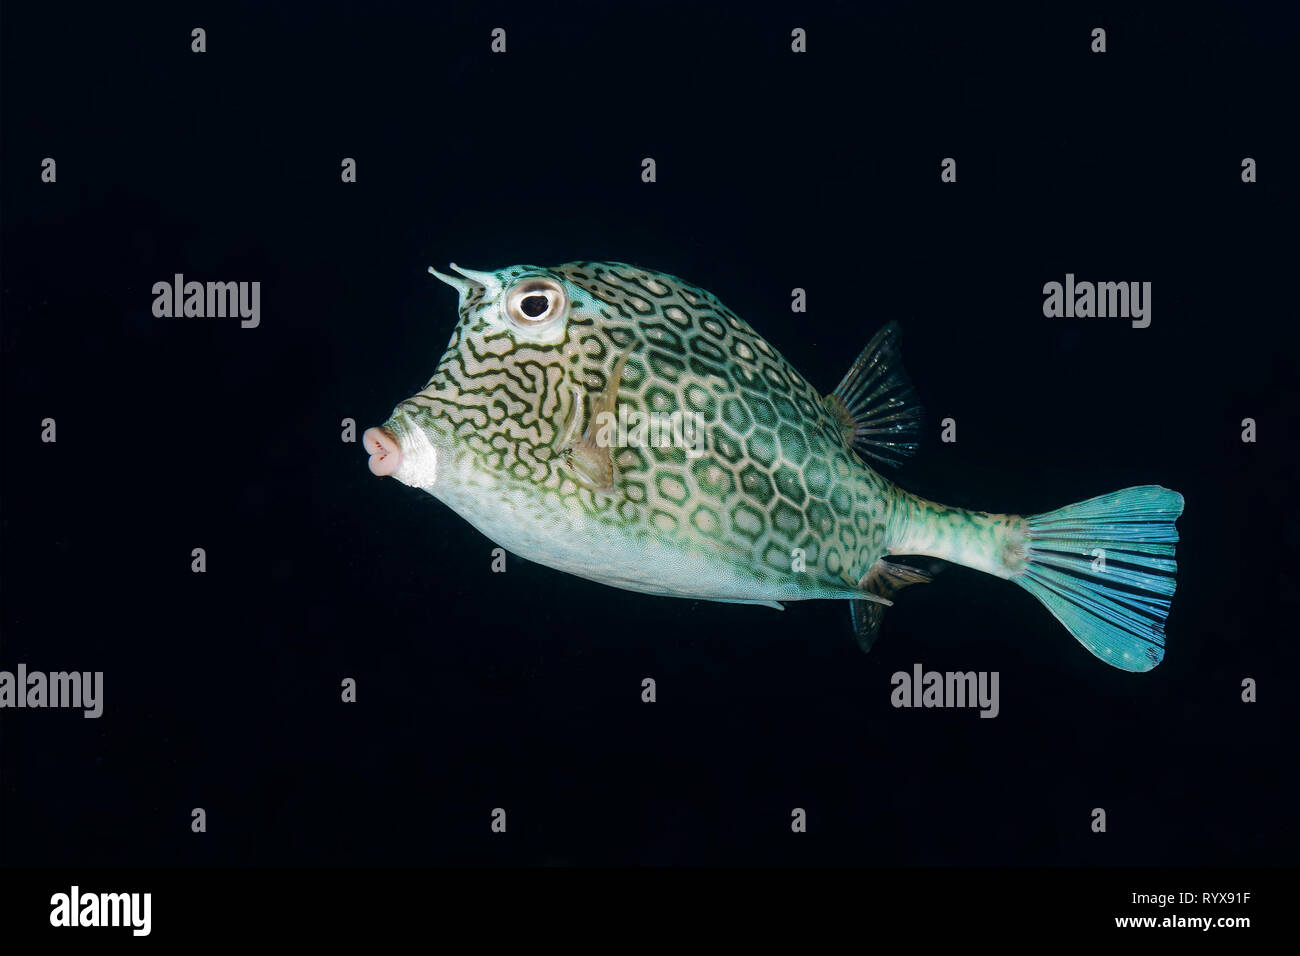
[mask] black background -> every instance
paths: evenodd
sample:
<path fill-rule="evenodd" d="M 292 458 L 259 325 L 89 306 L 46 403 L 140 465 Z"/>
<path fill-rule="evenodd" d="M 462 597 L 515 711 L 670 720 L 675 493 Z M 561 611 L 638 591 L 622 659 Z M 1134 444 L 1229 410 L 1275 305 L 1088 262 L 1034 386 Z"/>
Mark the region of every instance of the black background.
<path fill-rule="evenodd" d="M 1296 448 L 1295 21 L 1225 7 L 1093 5 L 1047 13 L 889 4 L 720 9 L 389 5 L 83 7 L 26 3 L 3 7 L 3 571 L 0 668 L 104 670 L 105 715 L 7 710 L 0 719 L 0 862 L 11 865 L 406 864 L 1274 864 L 1295 862 Z M 1137 483 L 1164 483 L 1187 497 L 1165 663 L 1143 676 L 1094 660 L 1022 589 L 957 567 L 899 597 L 870 656 L 857 650 L 841 604 L 797 603 L 783 612 L 629 595 L 512 558 L 504 576 L 489 572 L 491 543 L 428 495 L 370 476 L 360 445 L 340 442 L 342 419 L 375 425 L 427 380 L 455 322 L 454 293 L 424 272 L 449 260 L 482 268 L 614 259 L 680 275 L 713 291 L 825 391 L 883 321 L 901 320 L 907 364 L 930 417 L 927 444 L 897 477 L 903 487 L 949 504 L 1029 514 Z M 891 708 L 889 676 L 913 666 L 1000 671 L 1001 716 Z M 1082 279 L 1152 281 L 1153 324 L 1043 318 L 1041 286 L 1070 272 Z M 186 279 L 261 281 L 262 324 L 153 318 L 153 283 Z M 507 808 L 509 833 L 489 832 L 491 808 Z M 808 810 L 809 833 L 790 833 L 791 807 Z M 808 29 L 808 54 L 789 52 L 792 27 Z M 1089 53 L 1092 27 L 1108 29 L 1108 53 Z M 938 442 L 938 420 L 956 418 L 958 442 Z M 794 286 L 808 289 L 808 315 L 789 312 Z M 508 54 L 488 52 L 494 26 L 507 29 Z M 1259 183 L 1240 182 L 1242 157 L 1259 161 Z M 340 183 L 341 158 L 357 158 L 358 183 Z M 944 156 L 958 159 L 958 183 L 938 181 Z M 339 702 L 342 678 L 358 680 L 358 704 Z M 1091 808 L 1108 810 L 1108 833 L 1090 832 Z M 40 443 L 42 418 L 57 419 L 58 443 Z M 1240 702 L 1244 677 L 1259 681 L 1259 703 Z M 207 29 L 208 53 L 189 52 L 194 26 Z M 207 549 L 207 574 L 189 572 L 193 547 Z M 40 183 L 43 157 L 57 159 L 58 183 Z M 191 808 L 207 810 L 208 833 L 190 832 Z M 1245 416 L 1258 420 L 1258 443 L 1239 441 Z M 658 680 L 658 703 L 639 700 L 645 676 Z M 658 183 L 640 182 L 645 156 L 657 159 Z"/>

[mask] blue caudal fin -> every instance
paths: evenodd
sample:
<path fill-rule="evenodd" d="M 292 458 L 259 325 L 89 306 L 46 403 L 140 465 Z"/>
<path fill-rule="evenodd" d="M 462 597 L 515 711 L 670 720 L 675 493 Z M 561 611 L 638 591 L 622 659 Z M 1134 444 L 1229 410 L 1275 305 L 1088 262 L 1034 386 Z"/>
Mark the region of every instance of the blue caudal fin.
<path fill-rule="evenodd" d="M 1012 579 L 1039 599 L 1082 645 L 1106 663 L 1128 671 L 1148 671 L 1160 663 L 1164 655 L 1164 628 L 1176 583 L 1175 543 L 1179 540 L 1175 523 L 1185 503 L 1180 493 L 1155 485 L 1132 487 L 1027 518 L 1027 567 Z"/>

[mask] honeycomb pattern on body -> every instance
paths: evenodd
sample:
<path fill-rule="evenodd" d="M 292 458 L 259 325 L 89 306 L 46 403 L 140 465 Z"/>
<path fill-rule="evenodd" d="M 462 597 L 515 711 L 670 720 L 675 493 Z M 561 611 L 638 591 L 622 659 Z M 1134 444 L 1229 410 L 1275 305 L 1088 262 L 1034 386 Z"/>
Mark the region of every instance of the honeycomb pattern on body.
<path fill-rule="evenodd" d="M 553 346 L 528 343 L 485 319 L 482 287 L 467 298 L 447 350 L 425 390 L 402 404 L 408 412 L 440 419 L 479 469 L 529 491 L 538 508 L 578 509 L 627 533 L 718 556 L 762 579 L 790 580 L 794 549 L 804 549 L 809 588 L 840 589 L 857 581 L 883 552 L 890 484 L 861 462 L 844 441 L 820 394 L 754 330 L 710 293 L 674 277 L 616 263 L 578 262 L 548 269 L 520 266 L 497 274 L 503 282 L 541 271 L 566 282 L 572 294 L 564 339 Z M 612 448 L 616 494 L 604 496 L 582 485 L 561 464 L 557 444 L 578 400 L 587 412 L 624 351 L 629 352 L 617 397 L 632 423 L 639 413 L 684 414 L 702 422 L 706 439 L 702 455 L 674 444 L 633 443 Z"/>

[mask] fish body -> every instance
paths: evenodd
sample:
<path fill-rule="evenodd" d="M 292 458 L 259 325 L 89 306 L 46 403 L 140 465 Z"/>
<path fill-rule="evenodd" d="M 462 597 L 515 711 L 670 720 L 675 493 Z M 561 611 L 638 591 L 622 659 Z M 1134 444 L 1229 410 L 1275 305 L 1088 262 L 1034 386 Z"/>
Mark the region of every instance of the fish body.
<path fill-rule="evenodd" d="M 921 414 L 901 361 L 896 324 L 878 332 L 837 388 L 824 396 L 742 319 L 709 292 L 673 276 L 614 262 L 576 262 L 549 268 L 521 265 L 490 272 L 433 273 L 460 292 L 459 321 L 430 381 L 364 437 L 374 471 L 431 493 L 499 545 L 524 558 L 604 584 L 649 594 L 780 607 L 780 602 L 817 598 L 850 600 L 858 640 L 869 649 L 891 597 L 899 588 L 930 579 L 923 569 L 891 560 L 892 555 L 927 555 L 978 568 L 1033 590 L 1094 654 L 1128 670 L 1148 670 L 1163 653 L 1163 620 L 1173 588 L 1173 520 L 1181 511 L 1182 497 L 1158 486 L 1127 490 L 1109 507 L 1085 501 L 1073 518 L 1022 517 L 946 507 L 909 494 L 870 466 L 868 459 L 896 465 L 915 449 Z M 1090 544 L 1109 545 L 1118 571 L 1125 557 L 1137 557 L 1137 605 L 1105 578 L 1100 593 L 1070 591 L 1096 574 L 1076 566 Z M 1087 609 L 1097 598 L 1118 603 L 1101 616 Z M 1082 635 L 1069 619 L 1091 615 Z"/>

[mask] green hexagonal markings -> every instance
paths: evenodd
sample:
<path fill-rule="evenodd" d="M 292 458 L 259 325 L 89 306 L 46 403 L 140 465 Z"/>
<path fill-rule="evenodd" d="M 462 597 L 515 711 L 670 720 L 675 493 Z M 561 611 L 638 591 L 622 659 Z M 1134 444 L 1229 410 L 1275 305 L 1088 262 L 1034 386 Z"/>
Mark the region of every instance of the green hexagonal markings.
<path fill-rule="evenodd" d="M 656 510 L 652 512 L 651 520 L 652 524 L 657 531 L 664 534 L 670 534 L 675 533 L 678 527 L 678 519 L 673 515 L 667 512 L 660 510 Z"/>
<path fill-rule="evenodd" d="M 778 452 L 777 444 L 772 433 L 765 429 L 759 428 L 754 430 L 748 438 L 746 445 L 750 457 L 763 466 L 769 468 L 775 463 Z"/>
<path fill-rule="evenodd" d="M 757 359 L 754 351 L 748 344 L 738 339 L 732 342 L 731 351 L 734 356 L 741 361 L 752 364 Z"/>
<path fill-rule="evenodd" d="M 812 570 L 819 560 L 821 555 L 821 542 L 815 534 L 808 534 L 796 545 L 805 551 L 805 559 L 808 569 Z"/>
<path fill-rule="evenodd" d="M 691 384 L 685 390 L 684 398 L 686 407 L 690 412 L 702 414 L 706 421 L 711 421 L 716 417 L 717 409 L 717 401 L 707 390 L 696 384 Z"/>
<path fill-rule="evenodd" d="M 778 436 L 784 457 L 794 465 L 801 466 L 805 463 L 808 455 L 808 446 L 801 430 L 791 425 L 782 425 L 778 430 Z"/>
<path fill-rule="evenodd" d="M 722 407 L 722 420 L 735 431 L 742 434 L 748 430 L 752 423 L 752 419 L 743 402 L 734 396 L 725 400 Z"/>
<path fill-rule="evenodd" d="M 848 524 L 841 524 L 839 530 L 839 542 L 846 553 L 850 553 L 856 549 L 857 545 L 857 539 L 852 527 Z"/>
<path fill-rule="evenodd" d="M 761 374 L 748 366 L 736 363 L 733 367 L 735 372 L 735 381 L 741 387 L 752 393 L 767 394 L 767 385 Z M 753 401 L 752 395 L 749 401 Z"/>
<path fill-rule="evenodd" d="M 644 323 L 642 327 L 642 331 L 649 343 L 653 346 L 658 346 L 679 355 L 685 355 L 686 349 L 679 334 L 661 323 Z"/>
<path fill-rule="evenodd" d="M 722 530 L 721 520 L 717 511 L 705 505 L 700 505 L 691 513 L 691 522 L 698 531 L 708 537 L 717 538 L 721 536 Z"/>
<path fill-rule="evenodd" d="M 717 426 L 710 434 L 710 448 L 726 461 L 732 464 L 737 463 L 744 455 L 739 441 L 730 432 Z"/>
<path fill-rule="evenodd" d="M 818 501 L 813 501 L 808 504 L 805 512 L 810 530 L 822 538 L 830 538 L 834 529 L 835 522 L 830 510 L 825 503 Z"/>
<path fill-rule="evenodd" d="M 813 456 L 806 464 L 803 471 L 803 477 L 808 490 L 811 495 L 823 497 L 830 485 L 831 477 L 829 468 L 824 459 Z"/>
<path fill-rule="evenodd" d="M 764 551 L 763 558 L 765 564 L 774 570 L 787 573 L 791 571 L 792 563 L 792 558 L 788 551 L 774 544 L 769 544 Z"/>
<path fill-rule="evenodd" d="M 719 363 L 725 363 L 728 359 L 723 349 L 713 342 L 696 336 L 690 340 L 690 347 L 692 351 L 708 360 Z"/>
<path fill-rule="evenodd" d="M 804 519 L 801 511 L 786 501 L 779 500 L 772 510 L 772 521 L 774 529 L 787 541 L 792 543 L 798 539 L 804 528 Z"/>
<path fill-rule="evenodd" d="M 778 415 L 782 420 L 796 424 L 802 423 L 803 418 L 798 412 L 793 402 L 785 396 L 779 395 L 773 395 L 772 402 Z"/>
<path fill-rule="evenodd" d="M 769 365 L 764 365 L 763 372 L 764 377 L 770 386 L 781 391 L 788 391 L 790 386 L 784 374 L 778 369 Z"/>
<path fill-rule="evenodd" d="M 680 505 L 686 501 L 689 491 L 687 484 L 683 477 L 667 472 L 661 472 L 655 476 L 655 486 L 660 496 Z"/>
<path fill-rule="evenodd" d="M 670 321 L 683 330 L 689 330 L 692 326 L 692 320 L 690 315 L 680 307 L 675 305 L 669 305 L 664 310 L 664 316 Z"/>
<path fill-rule="evenodd" d="M 635 392 L 639 392 L 644 384 L 647 376 L 646 369 L 639 360 L 629 360 L 625 365 L 620 388 Z"/>
<path fill-rule="evenodd" d="M 765 522 L 763 513 L 747 504 L 740 503 L 731 512 L 732 527 L 740 534 L 752 541 L 756 541 L 762 534 L 765 528 Z"/>
<path fill-rule="evenodd" d="M 725 366 L 704 361 L 694 355 L 690 355 L 687 367 L 697 376 L 702 379 L 718 378 L 725 382 L 729 382 L 730 380 Z"/>
<path fill-rule="evenodd" d="M 644 452 L 641 448 L 629 446 L 615 450 L 613 454 L 613 460 L 621 473 L 644 472 L 648 466 L 648 461 Z"/>
<path fill-rule="evenodd" d="M 762 398 L 752 396 L 746 401 L 756 424 L 770 428 L 775 427 L 778 423 L 778 418 L 770 402 Z"/>
<path fill-rule="evenodd" d="M 830 505 L 837 515 L 847 519 L 851 517 L 852 509 L 852 498 L 847 489 L 842 485 L 838 485 L 832 489 L 830 497 Z"/>
<path fill-rule="evenodd" d="M 648 360 L 654 376 L 675 384 L 685 372 L 685 363 L 679 359 L 659 351 L 651 350 L 648 354 Z"/>
<path fill-rule="evenodd" d="M 692 469 L 696 484 L 700 492 L 719 500 L 723 499 L 732 493 L 735 488 L 735 480 L 731 470 L 720 466 L 716 460 L 706 459 L 700 459 L 693 464 Z"/>
<path fill-rule="evenodd" d="M 883 547 L 885 531 L 885 526 L 881 523 L 875 523 L 871 532 L 871 547 L 878 552 Z"/>
<path fill-rule="evenodd" d="M 742 470 L 740 474 L 741 489 L 749 497 L 765 506 L 771 501 L 775 493 L 771 479 L 768 474 L 750 462 Z"/>
<path fill-rule="evenodd" d="M 711 317 L 707 317 L 700 320 L 700 326 L 703 331 L 715 338 L 719 340 L 725 340 L 727 332 L 724 324 L 717 319 Z"/>
<path fill-rule="evenodd" d="M 670 414 L 678 409 L 678 403 L 675 393 L 671 390 L 658 386 L 650 386 L 645 390 L 644 398 L 646 409 L 653 413 Z"/>
<path fill-rule="evenodd" d="M 657 465 L 668 465 L 683 466 L 687 464 L 687 455 L 685 449 L 675 446 L 662 447 L 656 446 L 650 446 L 649 450 L 652 458 Z"/>
<path fill-rule="evenodd" d="M 806 496 L 802 481 L 798 471 L 783 463 L 774 473 L 775 484 L 780 493 L 796 505 L 802 505 Z"/>

